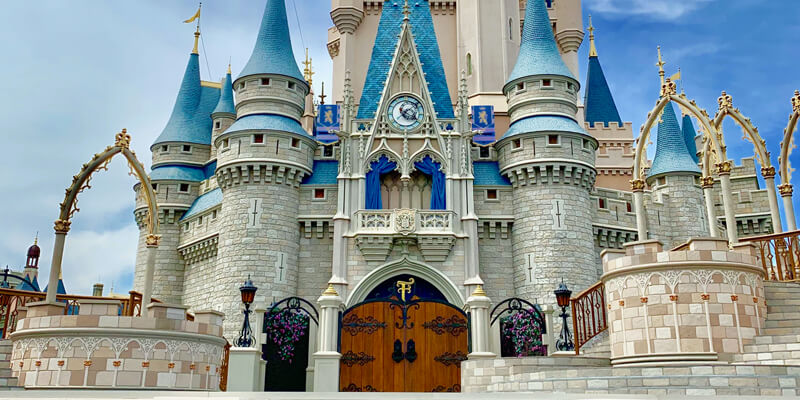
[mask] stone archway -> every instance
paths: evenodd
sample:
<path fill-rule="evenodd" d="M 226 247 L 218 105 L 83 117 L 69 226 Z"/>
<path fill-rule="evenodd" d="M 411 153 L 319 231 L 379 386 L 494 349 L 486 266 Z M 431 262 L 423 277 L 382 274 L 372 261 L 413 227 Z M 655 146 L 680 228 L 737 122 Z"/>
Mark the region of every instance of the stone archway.
<path fill-rule="evenodd" d="M 148 215 L 146 219 L 146 224 L 148 231 L 146 242 L 148 250 L 147 257 L 147 274 L 142 303 L 143 307 L 150 303 L 152 290 L 153 271 L 155 260 L 155 251 L 158 246 L 160 238 L 158 234 L 157 205 L 154 191 L 147 173 L 144 167 L 130 148 L 131 137 L 124 128 L 115 138 L 115 144 L 106 148 L 103 152 L 94 155 L 90 161 L 82 166 L 81 171 L 73 177 L 72 183 L 66 190 L 65 200 L 60 204 L 60 212 L 54 227 L 56 235 L 49 279 L 49 287 L 56 288 L 61 271 L 61 266 L 66 236 L 70 229 L 72 216 L 78 211 L 78 195 L 91 187 L 90 183 L 94 173 L 100 170 L 107 170 L 108 165 L 113 157 L 118 154 L 122 154 L 127 160 L 131 170 L 130 175 L 134 175 L 139 180 L 148 208 Z M 57 293 L 56 289 L 47 291 L 46 303 L 55 303 Z"/>

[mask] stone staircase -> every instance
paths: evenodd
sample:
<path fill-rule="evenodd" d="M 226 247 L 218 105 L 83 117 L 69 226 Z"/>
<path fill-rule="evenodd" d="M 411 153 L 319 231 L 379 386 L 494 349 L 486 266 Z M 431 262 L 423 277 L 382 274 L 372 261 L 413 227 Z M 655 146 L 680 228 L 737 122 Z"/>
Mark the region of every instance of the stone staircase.
<path fill-rule="evenodd" d="M 754 338 L 754 343 L 744 346 L 744 353 L 736 356 L 734 363 L 741 363 L 763 365 L 783 365 L 800 366 L 800 284 L 794 283 L 765 282 L 764 286 L 767 304 L 767 313 L 765 326 L 762 330 L 760 335 Z"/>
<path fill-rule="evenodd" d="M 17 386 L 17 378 L 12 377 L 12 372 L 10 362 L 12 348 L 12 344 L 10 340 L 0 340 L 0 391 L 14 390 L 17 389 L 21 390 L 22 388 Z"/>

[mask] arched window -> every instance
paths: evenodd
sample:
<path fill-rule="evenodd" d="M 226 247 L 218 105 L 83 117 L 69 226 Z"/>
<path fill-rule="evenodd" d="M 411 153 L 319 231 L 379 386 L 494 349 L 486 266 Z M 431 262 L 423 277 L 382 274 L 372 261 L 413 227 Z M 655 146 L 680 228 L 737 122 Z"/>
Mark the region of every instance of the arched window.
<path fill-rule="evenodd" d="M 471 76 L 473 72 L 472 63 L 472 58 L 470 53 L 467 53 L 466 58 L 466 63 L 467 75 L 470 76 Z"/>

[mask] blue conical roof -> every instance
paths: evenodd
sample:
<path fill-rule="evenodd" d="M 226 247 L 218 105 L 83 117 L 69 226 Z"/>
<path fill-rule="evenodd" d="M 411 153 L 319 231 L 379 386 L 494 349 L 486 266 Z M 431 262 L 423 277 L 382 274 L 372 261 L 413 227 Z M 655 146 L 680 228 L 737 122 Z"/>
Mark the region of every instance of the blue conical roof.
<path fill-rule="evenodd" d="M 584 100 L 585 108 L 585 121 L 590 123 L 592 127 L 596 123 L 602 123 L 606 126 L 611 122 L 617 122 L 621 127 L 623 124 L 603 71 L 602 67 L 597 56 L 590 56 L 587 77 L 587 83 Z"/>
<path fill-rule="evenodd" d="M 539 75 L 556 75 L 574 78 L 562 59 L 555 40 L 546 5 L 544 0 L 529 0 L 527 4 L 520 50 L 516 64 L 506 84 L 525 77 Z"/>
<path fill-rule="evenodd" d="M 202 86 L 200 77 L 199 54 L 191 53 L 170 119 L 162 132 L 153 145 L 170 142 L 181 142 L 201 144 L 210 144 L 211 139 L 212 121 L 209 115 L 219 100 L 220 90 L 215 88 Z"/>
<path fill-rule="evenodd" d="M 58 281 L 57 288 L 57 294 L 66 294 L 66 291 L 65 286 L 63 282 L 63 279 L 60 278 Z M 44 291 L 45 293 L 48 292 L 49 286 L 49 284 L 45 289 Z"/>
<path fill-rule="evenodd" d="M 221 113 L 227 113 L 234 114 L 236 113 L 235 108 L 233 95 L 232 82 L 232 76 L 228 72 L 222 84 L 221 93 L 219 100 L 212 114 Z"/>
<path fill-rule="evenodd" d="M 687 149 L 687 150 L 696 164 L 699 163 L 699 159 L 697 155 L 697 149 L 695 139 L 697 135 L 692 122 L 691 116 L 685 115 L 682 121 L 682 130 Z"/>
<path fill-rule="evenodd" d="M 402 1 L 389 1 L 384 3 L 370 62 L 359 105 L 357 119 L 374 118 L 383 92 L 388 80 L 388 76 L 403 26 Z M 409 23 L 431 99 L 434 103 L 434 109 L 438 118 L 454 118 L 453 106 L 449 91 L 432 18 L 430 6 L 427 0 L 408 1 L 411 7 Z"/>
<path fill-rule="evenodd" d="M 263 74 L 270 74 L 281 75 L 294 78 L 304 83 L 305 81 L 295 60 L 292 47 L 285 4 L 285 0 L 267 0 L 267 1 L 255 47 L 247 64 L 240 74 L 239 78 L 252 75 Z"/>
<path fill-rule="evenodd" d="M 700 174 L 700 170 L 687 149 L 683 133 L 680 128 L 672 103 L 668 103 L 661 116 L 662 120 L 658 125 L 656 144 L 656 154 L 647 177 L 668 173 L 681 172 Z"/>

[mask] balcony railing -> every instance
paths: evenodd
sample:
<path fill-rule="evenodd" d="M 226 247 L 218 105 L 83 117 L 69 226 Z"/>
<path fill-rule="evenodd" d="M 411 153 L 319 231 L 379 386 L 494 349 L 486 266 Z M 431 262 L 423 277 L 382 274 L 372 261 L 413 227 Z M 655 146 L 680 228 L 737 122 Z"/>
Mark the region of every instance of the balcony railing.
<path fill-rule="evenodd" d="M 453 223 L 454 213 L 450 211 L 399 209 L 392 210 L 364 210 L 356 212 L 357 234 L 383 234 L 390 235 L 401 234 L 405 235 L 414 234 L 442 234 L 453 233 Z"/>
<path fill-rule="evenodd" d="M 796 282 L 800 281 L 800 229 L 795 231 L 776 234 L 744 238 L 741 239 L 742 242 L 748 242 L 754 244 L 764 272 L 764 279 L 773 281 Z"/>
<path fill-rule="evenodd" d="M 603 281 L 598 283 L 582 292 L 575 297 L 570 299 L 573 323 L 574 345 L 576 354 L 580 354 L 580 348 L 608 328 L 608 323 L 605 304 L 605 291 Z"/>

